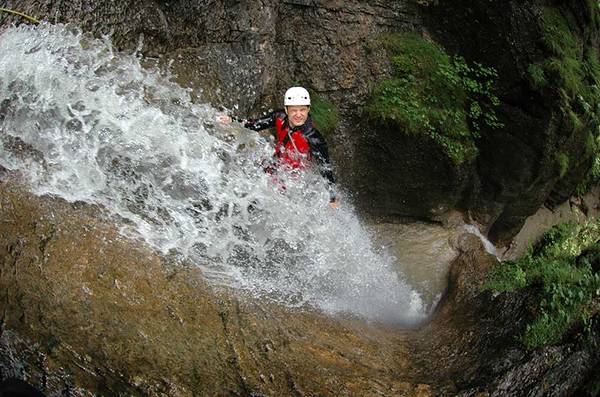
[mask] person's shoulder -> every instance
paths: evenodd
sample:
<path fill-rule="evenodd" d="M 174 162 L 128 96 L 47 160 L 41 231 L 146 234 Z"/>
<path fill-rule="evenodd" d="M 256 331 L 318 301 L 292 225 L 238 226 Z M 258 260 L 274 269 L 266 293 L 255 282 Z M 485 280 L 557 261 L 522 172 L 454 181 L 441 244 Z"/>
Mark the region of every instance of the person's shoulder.
<path fill-rule="evenodd" d="M 319 130 L 317 125 L 315 125 L 312 119 L 313 118 L 309 118 L 306 123 L 306 134 L 318 139 L 324 140 L 323 136 Z"/>

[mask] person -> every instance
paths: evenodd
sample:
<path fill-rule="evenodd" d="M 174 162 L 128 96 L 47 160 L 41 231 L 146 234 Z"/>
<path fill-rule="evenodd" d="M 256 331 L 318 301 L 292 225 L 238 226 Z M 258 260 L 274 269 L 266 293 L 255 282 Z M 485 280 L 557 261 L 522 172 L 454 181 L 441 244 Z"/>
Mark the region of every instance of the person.
<path fill-rule="evenodd" d="M 327 180 L 330 194 L 330 204 L 332 208 L 339 208 L 339 203 L 333 192 L 335 181 L 331 167 L 327 145 L 325 140 L 314 124 L 310 115 L 310 107 L 311 103 L 309 93 L 304 87 L 290 87 L 284 95 L 284 110 L 277 110 L 262 118 L 256 119 L 240 120 L 246 128 L 256 131 L 274 127 L 276 139 L 274 157 L 278 159 L 277 165 L 292 170 L 303 170 L 315 165 L 322 176 Z M 234 119 L 227 115 L 219 115 L 216 120 L 223 124 L 230 124 Z"/>

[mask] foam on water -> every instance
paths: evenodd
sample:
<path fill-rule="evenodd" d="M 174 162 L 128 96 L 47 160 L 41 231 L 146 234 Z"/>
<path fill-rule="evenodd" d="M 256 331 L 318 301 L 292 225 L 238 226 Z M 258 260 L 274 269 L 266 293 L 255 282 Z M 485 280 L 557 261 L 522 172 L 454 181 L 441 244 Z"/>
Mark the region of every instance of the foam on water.
<path fill-rule="evenodd" d="M 140 236 L 163 253 L 176 253 L 201 267 L 206 278 L 214 285 L 225 285 L 250 291 L 257 296 L 292 306 L 311 306 L 330 314 L 346 313 L 367 319 L 409 325 L 422 320 L 426 315 L 420 296 L 407 284 L 390 257 L 374 248 L 369 235 L 347 202 L 340 210 L 329 209 L 327 188 L 321 177 L 312 172 L 301 175 L 280 174 L 276 179 L 262 171 L 261 163 L 272 156 L 272 143 L 263 140 L 254 132 L 214 125 L 216 110 L 207 105 L 192 104 L 188 91 L 171 82 L 167 73 L 142 68 L 138 56 L 115 53 L 109 39 L 96 40 L 74 28 L 61 25 L 8 28 L 0 38 L 0 166 L 20 172 L 36 194 L 54 194 L 71 201 L 79 200 L 100 205 L 109 213 L 124 218 L 123 232 Z"/>

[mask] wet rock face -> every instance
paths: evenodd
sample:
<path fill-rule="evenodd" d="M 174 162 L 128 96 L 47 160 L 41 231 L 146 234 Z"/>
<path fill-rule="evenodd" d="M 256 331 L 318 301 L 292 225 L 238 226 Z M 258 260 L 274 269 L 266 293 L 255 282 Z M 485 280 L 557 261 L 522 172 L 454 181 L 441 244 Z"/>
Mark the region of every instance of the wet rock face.
<path fill-rule="evenodd" d="M 406 218 L 411 219 L 436 220 L 444 214 L 458 206 L 471 180 L 473 166 L 469 163 L 456 166 L 430 138 L 425 136 L 409 136 L 399 131 L 382 128 L 374 130 L 365 125 L 366 131 L 357 138 L 357 149 L 352 165 L 355 196 L 363 212 L 380 219 Z"/>
<path fill-rule="evenodd" d="M 48 395 L 58 395 L 68 391 L 73 395 L 166 395 L 178 396 L 201 395 L 248 396 L 368 395 L 376 390 L 383 396 L 416 395 L 419 390 L 428 396 L 429 386 L 415 382 L 405 375 L 410 370 L 404 333 L 392 330 L 381 330 L 365 324 L 337 321 L 309 311 L 288 310 L 207 286 L 198 269 L 181 263 L 172 264 L 138 242 L 130 242 L 118 234 L 117 229 L 101 218 L 99 209 L 83 204 L 71 204 L 58 199 L 33 197 L 13 185 L 0 184 L 0 383 L 7 378 L 24 379 Z"/>
<path fill-rule="evenodd" d="M 596 368 L 600 361 L 600 348 L 566 338 L 561 344 L 527 352 L 516 341 L 532 315 L 531 308 L 536 298 L 533 291 L 527 290 L 520 293 L 510 293 L 494 294 L 481 288 L 485 282 L 487 271 L 497 264 L 495 258 L 485 252 L 477 237 L 468 233 L 458 239 L 457 246 L 461 253 L 452 265 L 447 293 L 432 321 L 421 329 L 416 336 L 414 355 L 421 357 L 421 366 L 436 374 L 435 388 L 442 395 L 458 395 L 462 396 L 485 395 L 504 396 L 527 395 L 545 396 L 586 395 L 594 383 Z"/>
<path fill-rule="evenodd" d="M 164 64 L 171 62 L 171 68 L 181 83 L 194 86 L 204 99 L 216 105 L 224 105 L 240 116 L 282 106 L 282 94 L 291 84 L 300 83 L 321 92 L 331 93 L 333 99 L 343 100 L 352 105 L 369 91 L 368 83 L 384 69 L 387 61 L 372 56 L 367 44 L 383 32 L 412 29 L 418 20 L 416 6 L 406 3 L 379 0 L 342 2 L 289 0 L 283 1 L 268 0 L 247 2 L 203 1 L 148 1 L 132 2 L 102 1 L 65 2 L 12 0 L 6 6 L 52 22 L 71 22 L 87 31 L 106 34 L 112 32 L 113 41 L 119 49 L 131 51 L 137 48 L 148 57 L 162 58 Z M 0 23 L 13 21 L 0 13 Z"/>
<path fill-rule="evenodd" d="M 589 379 L 600 360 L 600 352 L 570 343 L 527 354 L 515 344 L 515 336 L 522 328 L 527 315 L 528 296 L 502 294 L 497 296 L 481 290 L 487 270 L 495 264 L 495 258 L 487 254 L 476 236 L 466 234 L 458 239 L 457 248 L 461 253 L 452 265 L 449 292 L 431 321 L 419 330 L 400 330 L 348 320 L 329 318 L 309 310 L 292 310 L 208 286 L 197 268 L 183 263 L 173 264 L 139 243 L 124 239 L 96 207 L 49 197 L 34 197 L 12 182 L 0 183 L 0 383 L 7 378 L 24 379 L 48 395 L 100 395 L 347 396 L 379 395 L 388 396 L 475 395 L 482 392 L 502 396 L 532 394 L 571 395 Z"/>
<path fill-rule="evenodd" d="M 335 134 L 328 139 L 336 174 L 365 213 L 385 218 L 404 217 L 435 219 L 444 212 L 456 208 L 471 210 L 480 222 L 488 226 L 492 238 L 502 244 L 516 234 L 527 216 L 532 214 L 545 202 L 557 203 L 565 200 L 583 176 L 590 163 L 590 156 L 584 156 L 586 140 L 579 134 L 566 135 L 559 119 L 558 98 L 534 92 L 527 80 L 528 67 L 546 56 L 540 43 L 541 33 L 538 24 L 542 5 L 513 1 L 498 3 L 463 1 L 387 1 L 381 0 L 338 2 L 311 0 L 236 2 L 211 1 L 67 2 L 12 0 L 5 5 L 53 22 L 71 22 L 95 33 L 111 33 L 116 47 L 128 51 L 141 50 L 150 63 L 169 64 L 180 84 L 194 88 L 193 95 L 218 106 L 225 106 L 242 118 L 281 106 L 281 93 L 292 84 L 303 84 L 334 103 L 341 113 L 341 120 Z M 484 131 L 477 143 L 479 155 L 475 161 L 458 166 L 452 163 L 433 142 L 370 124 L 364 120 L 362 109 L 374 85 L 391 74 L 388 56 L 376 41 L 384 32 L 420 31 L 443 46 L 448 52 L 495 68 L 500 76 L 498 95 L 502 103 L 498 113 L 505 127 L 499 130 Z M 576 24 L 581 37 L 590 36 L 589 23 L 581 14 L 584 1 L 569 6 L 570 22 Z M 566 176 L 560 178 L 555 156 L 559 148 L 570 160 L 571 166 Z M 0 23 L 10 23 L 15 18 L 0 14 Z"/>
<path fill-rule="evenodd" d="M 490 238 L 501 243 L 507 242 L 519 231 L 526 219 L 545 203 L 554 206 L 567 200 L 584 177 L 591 164 L 592 159 L 586 147 L 587 131 L 574 131 L 563 119 L 565 112 L 556 94 L 549 90 L 542 94 L 531 84 L 530 65 L 552 56 L 544 45 L 543 28 L 545 7 L 558 5 L 552 2 L 528 2 L 510 1 L 498 3 L 463 1 L 440 1 L 436 6 L 428 7 L 425 24 L 435 40 L 451 52 L 460 54 L 470 61 L 494 67 L 498 72 L 498 94 L 501 104 L 498 113 L 505 127 L 494 131 L 484 131 L 477 145 L 480 153 L 476 161 L 473 189 L 465 198 L 463 206 L 473 211 L 480 221 L 489 226 Z M 584 1 L 575 1 L 564 5 L 559 11 L 576 39 L 581 45 L 579 58 L 572 62 L 581 62 L 586 49 L 598 47 L 598 33 L 593 21 L 585 16 L 587 6 Z M 560 171 L 557 161 L 558 152 L 568 158 L 569 169 Z M 558 84 L 559 77 L 553 76 L 554 84 Z M 452 12 L 446 11 L 452 6 Z"/>

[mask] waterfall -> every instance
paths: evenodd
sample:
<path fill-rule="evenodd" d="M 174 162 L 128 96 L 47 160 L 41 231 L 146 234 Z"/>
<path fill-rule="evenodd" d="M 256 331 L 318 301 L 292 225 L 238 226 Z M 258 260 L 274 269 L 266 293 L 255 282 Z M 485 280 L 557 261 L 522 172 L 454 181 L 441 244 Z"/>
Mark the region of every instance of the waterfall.
<path fill-rule="evenodd" d="M 315 308 L 331 315 L 347 314 L 368 320 L 405 325 L 415 324 L 427 315 L 421 297 L 405 280 L 400 268 L 386 251 L 376 247 L 351 205 L 344 201 L 341 210 L 329 208 L 326 184 L 318 174 L 311 171 L 296 176 L 284 173 L 274 176 L 263 172 L 263 163 L 272 157 L 272 144 L 256 133 L 237 126 L 221 126 L 214 123 L 217 111 L 207 104 L 192 103 L 189 91 L 177 85 L 167 71 L 142 67 L 140 56 L 115 52 L 109 38 L 96 39 L 71 26 L 42 24 L 36 27 L 10 27 L 0 34 L 0 166 L 14 172 L 37 195 L 55 195 L 70 201 L 82 201 L 100 206 L 108 217 L 114 217 L 122 226 L 122 233 L 143 240 L 164 254 L 174 254 L 199 267 L 211 285 L 236 288 L 287 306 Z"/>

